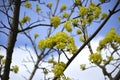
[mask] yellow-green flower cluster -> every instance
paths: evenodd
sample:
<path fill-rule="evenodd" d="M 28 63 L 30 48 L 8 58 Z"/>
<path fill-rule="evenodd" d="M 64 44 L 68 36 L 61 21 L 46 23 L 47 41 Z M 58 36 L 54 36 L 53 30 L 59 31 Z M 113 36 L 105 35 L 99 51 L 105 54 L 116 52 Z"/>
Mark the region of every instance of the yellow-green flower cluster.
<path fill-rule="evenodd" d="M 72 23 L 74 27 L 78 26 L 79 19 L 77 18 L 78 19 L 74 19 L 73 18 Z"/>
<path fill-rule="evenodd" d="M 79 8 L 79 15 L 83 18 L 81 19 L 85 19 L 87 23 L 91 23 L 94 19 L 98 19 L 100 15 L 101 11 L 101 7 L 100 6 L 96 6 L 95 4 L 91 2 L 89 6 L 88 7 L 82 6 Z M 82 25 L 84 25 L 83 23 Z"/>
<path fill-rule="evenodd" d="M 81 64 L 80 67 L 81 70 L 85 70 L 86 68 L 86 64 Z"/>
<path fill-rule="evenodd" d="M 4 58 L 2 58 L 1 62 L 3 66 L 6 62 L 6 59 Z"/>
<path fill-rule="evenodd" d="M 88 35 L 83 36 L 85 35 L 81 35 L 80 37 L 80 41 L 83 42 L 84 42 L 88 39 Z"/>
<path fill-rule="evenodd" d="M 118 16 L 118 20 L 120 21 L 120 16 Z"/>
<path fill-rule="evenodd" d="M 61 78 L 59 77 L 63 74 L 66 64 L 64 62 L 60 62 L 58 63 L 57 63 L 52 71 L 54 73 L 55 77 Z"/>
<path fill-rule="evenodd" d="M 17 73 L 19 71 L 19 67 L 16 65 L 11 67 L 13 68 L 12 69 L 14 73 Z"/>
<path fill-rule="evenodd" d="M 84 37 L 82 36 L 80 36 L 80 40 L 81 42 L 85 42 Z"/>
<path fill-rule="evenodd" d="M 24 4 L 25 7 L 27 8 L 31 8 L 31 3 L 28 1 L 27 0 Z"/>
<path fill-rule="evenodd" d="M 99 6 L 97 7 L 95 7 L 94 17 L 95 19 L 99 18 L 99 16 L 101 12 L 101 7 Z"/>
<path fill-rule="evenodd" d="M 79 8 L 81 9 L 80 10 L 79 15 L 83 17 L 83 16 L 87 15 L 88 11 L 88 8 L 83 6 Z"/>
<path fill-rule="evenodd" d="M 74 38 L 73 37 L 69 37 L 68 40 L 67 51 L 68 51 L 73 54 L 78 50 L 77 47 L 74 42 Z"/>
<path fill-rule="evenodd" d="M 96 7 L 95 3 L 91 2 L 88 8 L 91 12 L 93 9 L 93 12 L 96 8 Z"/>
<path fill-rule="evenodd" d="M 81 23 L 80 26 L 82 27 L 86 27 L 85 26 L 88 22 L 88 20 L 84 18 L 82 18 L 80 19 Z M 91 17 L 92 17 L 92 16 L 91 15 Z M 90 18 L 89 19 L 90 21 Z"/>
<path fill-rule="evenodd" d="M 39 5 L 36 5 L 36 12 L 39 12 L 41 9 Z"/>
<path fill-rule="evenodd" d="M 104 0 L 98 0 L 102 3 L 104 3 L 106 1 Z"/>
<path fill-rule="evenodd" d="M 44 74 L 48 74 L 48 70 L 46 69 L 43 70 Z"/>
<path fill-rule="evenodd" d="M 47 7 L 51 9 L 53 5 L 52 1 L 51 3 L 50 1 L 47 5 Z"/>
<path fill-rule="evenodd" d="M 54 27 L 55 28 L 59 27 L 57 26 L 60 25 L 61 21 L 59 17 L 57 16 L 53 16 L 55 17 L 51 17 L 50 20 L 51 23 Z"/>
<path fill-rule="evenodd" d="M 107 44 L 111 45 L 112 48 L 118 48 L 120 43 L 120 36 L 119 35 L 115 33 L 115 29 L 114 28 L 110 28 L 112 29 L 107 33 L 106 37 L 99 42 L 99 46 L 97 48 L 98 51 L 101 51 L 102 49 L 107 47 Z"/>
<path fill-rule="evenodd" d="M 68 77 L 63 77 L 62 80 L 73 80 Z"/>
<path fill-rule="evenodd" d="M 52 37 L 51 38 L 47 38 L 45 41 L 45 45 L 46 43 L 45 47 L 48 48 L 52 48 L 55 44 L 55 42 Z"/>
<path fill-rule="evenodd" d="M 4 59 L 4 56 L 0 54 L 0 61 L 3 57 Z"/>
<path fill-rule="evenodd" d="M 96 6 L 95 3 L 92 2 L 92 4 L 91 2 L 88 8 L 89 12 L 88 10 L 88 14 L 87 17 L 90 22 L 88 23 L 90 23 L 95 19 L 99 18 L 101 11 L 101 7 L 100 6 Z"/>
<path fill-rule="evenodd" d="M 40 50 L 43 50 L 45 48 L 50 48 L 55 47 L 61 49 L 66 49 L 66 47 L 69 51 L 69 52 L 73 54 L 74 53 L 77 51 L 77 48 L 74 42 L 74 41 L 73 37 L 68 36 L 65 32 L 59 32 L 54 35 L 44 40 L 40 40 L 38 43 L 38 46 Z"/>
<path fill-rule="evenodd" d="M 102 15 L 101 20 L 105 19 L 107 17 L 107 13 L 102 13 Z"/>
<path fill-rule="evenodd" d="M 20 21 L 21 26 L 22 25 L 28 21 L 30 21 L 30 17 L 28 16 L 24 16 Z"/>
<path fill-rule="evenodd" d="M 56 46 L 56 48 L 64 49 L 66 46 L 66 44 L 62 42 L 59 42 Z"/>
<path fill-rule="evenodd" d="M 79 29 L 76 30 L 77 34 L 81 34 L 83 32 Z"/>
<path fill-rule="evenodd" d="M 39 35 L 37 32 L 35 35 L 34 33 L 34 38 L 36 39 Z"/>
<path fill-rule="evenodd" d="M 57 63 L 54 59 L 53 55 L 52 58 L 48 60 L 48 63 L 52 63 L 54 65 L 58 64 Z"/>
<path fill-rule="evenodd" d="M 75 0 L 75 5 L 77 6 L 81 4 L 81 0 Z"/>
<path fill-rule="evenodd" d="M 64 24 L 65 29 L 69 32 L 73 31 L 72 30 L 72 26 L 71 21 L 66 21 Z"/>
<path fill-rule="evenodd" d="M 67 6 L 64 4 L 63 3 L 60 9 L 62 11 L 66 10 Z"/>
<path fill-rule="evenodd" d="M 100 65 L 102 61 L 102 57 L 100 53 L 93 53 L 95 54 L 90 54 L 89 56 L 89 60 L 92 64 L 93 63 L 97 65 Z"/>
<path fill-rule="evenodd" d="M 44 50 L 46 47 L 45 40 L 40 40 L 38 43 L 38 47 L 40 50 Z"/>
<path fill-rule="evenodd" d="M 65 12 L 62 14 L 63 19 L 64 18 L 67 18 L 71 15 Z"/>
<path fill-rule="evenodd" d="M 107 59 L 103 59 L 103 63 L 106 64 L 106 63 L 109 64 L 111 60 L 112 61 L 114 59 L 113 56 L 107 56 Z"/>

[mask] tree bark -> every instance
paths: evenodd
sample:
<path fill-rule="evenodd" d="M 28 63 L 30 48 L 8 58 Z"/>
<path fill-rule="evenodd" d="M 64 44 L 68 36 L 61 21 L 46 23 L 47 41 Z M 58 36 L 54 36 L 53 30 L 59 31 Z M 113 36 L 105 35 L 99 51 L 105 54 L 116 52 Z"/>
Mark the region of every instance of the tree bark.
<path fill-rule="evenodd" d="M 39 58 L 34 66 L 34 68 L 30 76 L 29 80 L 32 80 L 34 76 L 36 71 L 37 71 L 39 62 L 42 60 L 40 59 Z"/>
<path fill-rule="evenodd" d="M 120 80 L 120 69 L 119 71 L 114 78 L 114 80 Z"/>
<path fill-rule="evenodd" d="M 14 2 L 14 7 L 13 16 L 12 25 L 10 26 L 11 28 L 9 34 L 7 47 L 6 56 L 6 61 L 3 75 L 2 80 L 9 80 L 10 69 L 12 58 L 12 56 L 15 44 L 17 37 L 18 32 L 19 18 L 20 8 L 20 4 L 21 0 L 14 0 L 13 4 Z"/>

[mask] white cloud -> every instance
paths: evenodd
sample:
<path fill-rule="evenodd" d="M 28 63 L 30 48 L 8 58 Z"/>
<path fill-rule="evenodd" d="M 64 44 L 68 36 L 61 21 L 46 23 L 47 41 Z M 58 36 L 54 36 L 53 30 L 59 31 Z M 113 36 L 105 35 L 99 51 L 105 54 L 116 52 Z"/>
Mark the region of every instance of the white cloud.
<path fill-rule="evenodd" d="M 24 60 L 23 62 L 24 59 L 27 60 L 30 59 L 29 53 L 26 51 L 22 50 L 18 48 L 15 48 L 14 51 L 12 58 L 12 62 L 11 66 L 18 65 L 19 67 L 19 72 L 16 74 L 13 72 L 10 73 L 10 80 L 24 80 L 23 76 L 29 77 L 27 76 L 29 75 L 26 69 L 23 65 L 24 64 L 25 64 Z M 33 64 L 32 64 L 28 62 L 27 61 L 26 64 L 27 64 L 29 69 L 30 69 L 31 72 L 33 68 Z M 6 53 L 4 49 L 3 49 L 1 49 L 0 51 L 1 55 L 2 53 L 5 57 Z M 35 52 L 31 51 L 33 50 L 29 48 L 29 50 L 30 50 L 32 55 L 33 55 L 35 60 L 36 60 L 36 58 L 35 54 L 32 54 Z M 21 48 L 23 48 L 22 46 Z M 26 58 L 27 58 L 28 59 L 26 59 Z"/>
<path fill-rule="evenodd" d="M 67 68 L 65 72 L 66 76 L 73 78 L 75 80 L 93 80 L 91 79 L 98 80 L 103 80 L 104 78 L 102 75 L 102 73 L 100 69 L 96 67 L 95 69 L 95 67 L 87 70 L 83 71 L 80 70 L 80 64 L 87 64 L 85 65 L 89 66 L 89 60 L 88 62 L 89 53 L 90 53 L 88 48 L 86 46 L 79 54 L 72 62 L 68 68 Z M 96 48 L 100 39 L 102 39 L 102 37 L 98 37 L 100 38 L 97 38 L 93 40 L 92 40 L 91 44 L 94 52 L 96 51 Z"/>
<path fill-rule="evenodd" d="M 70 65 L 66 70 L 65 73 L 65 75 L 71 78 L 73 78 L 73 80 L 93 80 L 91 79 L 98 80 L 102 80 L 105 78 L 102 75 L 102 71 L 98 68 L 93 68 L 83 71 L 80 70 L 80 64 L 85 64 L 89 65 L 88 57 L 89 55 L 89 49 L 88 51 L 87 47 L 80 52 L 80 53 Z M 19 73 L 17 74 L 11 73 L 10 78 L 10 80 L 24 80 L 24 78 L 20 75 L 26 76 L 28 79 L 29 75 L 26 70 L 24 66 L 23 65 L 23 59 L 25 59 L 29 56 L 28 52 L 21 50 L 17 48 L 15 48 L 14 51 L 13 56 L 12 65 L 18 65 L 19 67 Z M 93 42 L 91 42 L 93 50 L 95 51 L 97 44 L 98 46 L 98 41 L 103 37 L 98 37 L 100 38 L 97 38 L 91 41 Z M 41 77 L 41 80 L 43 76 L 40 72 L 42 71 L 38 70 L 33 79 L 34 80 L 39 80 Z M 29 70 L 32 71 L 33 69 L 33 65 L 31 63 L 27 63 Z M 5 51 L 4 50 L 0 50 L 0 53 L 3 53 L 4 55 Z M 62 61 L 65 61 L 66 60 L 65 57 L 62 57 Z M 35 53 L 32 51 L 33 50 L 29 48 L 29 50 L 32 52 L 30 53 Z M 31 54 L 34 56 L 35 60 L 36 60 L 35 54 Z M 45 66 L 48 64 L 42 64 Z"/>

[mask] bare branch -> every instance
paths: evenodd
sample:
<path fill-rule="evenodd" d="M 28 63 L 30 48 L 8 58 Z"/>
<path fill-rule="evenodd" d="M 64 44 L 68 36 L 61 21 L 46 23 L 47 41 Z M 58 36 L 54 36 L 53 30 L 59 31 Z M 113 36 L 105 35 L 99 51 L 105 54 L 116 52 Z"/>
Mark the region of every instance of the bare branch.
<path fill-rule="evenodd" d="M 67 55 L 63 49 L 62 51 L 67 59 L 68 61 L 69 59 Z"/>
<path fill-rule="evenodd" d="M 2 27 L 0 27 L 1 28 L 5 28 L 9 30 L 11 29 L 8 27 L 1 21 L 0 23 L 2 23 L 0 24 L 4 26 Z"/>
<path fill-rule="evenodd" d="M 0 45 L 2 47 L 7 50 L 7 47 L 3 45 Z"/>
<path fill-rule="evenodd" d="M 5 32 L 0 30 L 0 33 L 2 33 L 6 35 L 7 36 L 9 35 Z"/>
<path fill-rule="evenodd" d="M 26 68 L 28 73 L 31 74 L 31 73 L 28 67 L 24 64 L 22 65 Z"/>
<path fill-rule="evenodd" d="M 118 70 L 117 69 L 120 65 L 120 63 L 113 69 L 114 70 L 110 72 L 111 75 L 114 71 Z"/>
<path fill-rule="evenodd" d="M 23 32 L 27 30 L 28 30 L 38 27 L 42 26 L 46 26 L 50 27 L 52 25 L 46 24 L 39 24 L 32 26 L 28 26 L 28 27 L 19 31 L 19 32 Z"/>
<path fill-rule="evenodd" d="M 54 11 L 53 16 L 55 16 L 59 3 L 59 0 L 57 0 L 56 6 Z"/>
<path fill-rule="evenodd" d="M 26 45 L 25 48 L 28 52 L 31 58 L 33 63 L 35 64 L 35 61 L 30 51 L 27 47 Z"/>

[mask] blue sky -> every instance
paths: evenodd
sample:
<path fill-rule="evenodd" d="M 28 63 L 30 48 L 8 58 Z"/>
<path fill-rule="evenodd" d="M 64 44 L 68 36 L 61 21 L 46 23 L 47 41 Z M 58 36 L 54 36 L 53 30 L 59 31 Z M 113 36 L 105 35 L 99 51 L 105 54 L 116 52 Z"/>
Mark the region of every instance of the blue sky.
<path fill-rule="evenodd" d="M 103 28 L 98 34 L 97 36 L 105 36 L 108 31 L 109 31 L 111 27 L 115 27 L 116 31 L 119 33 L 118 29 L 120 25 L 120 24 L 117 18 L 118 18 L 118 17 L 120 13 L 120 12 L 116 14 L 111 17 L 110 19 Z M 32 2 L 33 9 L 32 10 L 30 9 L 24 8 L 23 3 L 21 7 L 20 19 L 25 15 L 27 15 L 31 17 L 31 21 L 30 21 L 31 23 L 39 19 L 39 18 L 43 19 L 35 12 L 35 6 L 36 2 Z M 31 33 L 30 31 L 31 36 L 34 36 L 35 33 L 39 33 L 40 35 L 39 39 L 42 38 L 43 40 L 46 35 L 48 27 L 43 26 L 45 27 L 36 28 L 32 30 L 31 29 Z M 28 43 L 29 45 L 27 38 L 24 37 L 26 36 L 19 34 L 17 41 L 17 42 L 16 46 L 20 46 L 21 44 L 21 46 L 26 43 Z M 107 10 L 112 10 L 110 9 L 114 7 L 113 6 L 117 0 L 112 0 L 111 2 L 106 4 L 101 7 L 103 7 L 102 10 L 104 12 L 108 12 L 106 13 L 110 12 Z M 101 22 L 99 23 L 92 23 L 92 24 L 88 29 L 88 30 L 90 33 L 91 36 L 92 34 L 99 26 Z M 1 44 L 6 44 L 7 41 L 7 37 L 3 36 L 5 35 L 0 34 L 1 35 L 0 40 Z M 60 0 L 60 4 L 59 5 L 65 4 L 69 7 L 68 8 L 71 6 L 67 5 L 68 4 L 72 4 L 72 0 L 68 1 L 62 0 Z M 46 10 L 50 10 L 43 5 L 40 5 L 41 8 L 42 6 L 42 10 L 43 14 L 46 14 Z M 4 14 L 0 14 L 1 15 L 0 19 L 7 25 L 6 18 L 2 15 Z M 53 1 L 53 5 L 54 7 L 56 2 L 55 0 L 51 0 L 52 3 Z M 47 21 L 46 19 L 46 21 L 40 23 L 46 23 L 50 24 L 48 19 Z M 71 16 L 75 16 L 79 13 L 78 12 L 73 15 Z M 57 30 L 54 31 L 58 31 L 62 28 L 58 28 Z M 49 0 L 45 0 L 46 2 L 48 1 L 49 3 Z M 68 11 L 69 12 L 71 10 L 68 10 Z M 54 10 L 54 9 L 55 8 L 51 9 Z M 58 12 L 57 10 L 57 12 L 56 15 Z M 62 24 L 61 26 L 63 26 Z M 25 25 L 24 27 L 26 27 Z M 22 36 L 22 40 L 21 38 Z M 59 7 L 60 9 L 60 6 Z"/>
<path fill-rule="evenodd" d="M 75 79 L 75 80 L 82 79 L 82 80 L 90 80 L 90 79 L 93 79 L 94 76 L 96 75 L 95 80 L 103 80 L 103 77 L 101 72 L 100 69 L 96 68 L 95 69 L 87 70 L 87 71 L 80 71 L 78 70 L 79 69 L 79 64 L 81 64 L 85 62 L 85 63 L 88 63 L 88 60 L 84 60 L 84 58 L 88 57 L 88 54 L 85 54 L 85 55 L 80 54 L 73 62 L 73 65 L 70 65 L 70 67 L 65 71 L 65 73 L 67 76 L 70 76 Z M 22 70 L 23 69 L 23 66 L 22 63 L 20 61 L 22 61 L 23 59 L 26 58 L 26 56 L 29 56 L 27 55 L 28 53 L 25 52 L 25 53 L 23 51 L 20 51 L 20 50 L 19 51 L 17 47 L 19 46 L 19 47 L 22 47 L 23 48 L 24 45 L 27 44 L 32 53 L 35 53 L 32 50 L 30 42 L 28 41 L 28 39 L 26 38 L 26 36 L 21 33 L 21 34 L 18 35 L 17 42 L 16 42 L 16 47 L 14 51 L 15 51 L 14 54 L 16 54 L 13 56 L 13 64 L 18 64 L 18 65 L 20 64 L 21 67 L 20 68 Z M 119 14 L 120 14 L 120 12 L 112 16 L 109 21 L 106 24 L 101 31 L 97 34 L 97 36 L 92 40 L 93 42 L 92 43 L 93 44 L 93 48 L 96 48 L 97 45 L 99 40 L 102 39 L 110 29 L 111 27 L 115 27 L 116 30 L 118 34 L 119 33 L 120 34 L 119 30 L 120 31 L 120 29 L 117 29 L 120 28 L 120 22 L 118 21 L 118 16 L 120 16 Z M 34 10 L 35 10 L 35 5 L 36 3 L 35 2 L 32 2 L 32 5 L 33 5 L 33 9 L 31 10 L 31 9 L 26 9 L 26 8 L 24 8 L 23 3 L 21 7 L 20 20 L 24 15 L 27 15 L 31 17 L 31 21 L 30 22 L 33 22 L 39 19 L 39 18 L 41 18 L 41 20 L 43 20 L 43 18 L 42 18 L 37 13 L 36 14 Z M 38 37 L 38 39 L 35 41 L 38 42 L 40 39 L 44 39 L 47 35 L 46 33 L 47 33 L 47 29 L 49 28 L 44 26 L 43 27 L 42 26 L 38 28 L 33 29 L 30 31 L 30 34 L 32 37 L 33 38 L 35 33 L 39 33 L 40 36 Z M 102 10 L 103 12 L 107 12 L 107 14 L 109 9 L 111 10 L 111 8 L 113 8 L 113 6 L 116 3 L 117 0 L 111 0 L 111 2 L 110 3 L 108 3 L 102 6 Z M 89 29 L 89 32 L 91 36 L 95 30 L 99 27 L 100 23 L 102 23 L 101 21 L 100 23 L 92 23 L 91 26 L 88 28 Z M 7 37 L 4 35 L 0 33 L 0 44 L 7 44 Z M 63 3 L 66 4 L 67 6 L 70 7 L 71 4 L 71 5 L 73 0 L 60 0 L 60 4 L 59 5 L 63 4 Z M 12 79 L 11 80 L 13 79 L 14 80 L 14 78 L 13 77 L 18 76 L 16 77 L 19 80 L 19 78 L 21 78 L 21 76 L 19 76 L 24 73 L 24 75 L 27 75 L 27 74 L 25 74 L 25 72 L 27 70 L 21 71 L 19 72 L 20 75 L 18 75 L 16 74 L 16 75 L 14 75 L 11 73 Z M 45 5 L 40 5 L 42 9 L 43 15 L 46 16 L 46 11 L 50 10 L 49 9 L 45 7 Z M 0 13 L 0 20 L 1 20 L 6 23 L 7 26 L 6 18 L 3 16 L 3 14 Z M 53 6 L 55 6 L 57 0 L 41 0 L 41 2 L 44 2 L 44 1 L 48 2 L 50 1 L 53 2 Z M 82 44 L 79 41 L 77 41 L 79 37 L 76 37 L 75 40 L 76 40 L 76 43 L 78 47 Z M 63 25 L 62 25 L 59 28 L 55 30 L 55 32 L 59 32 L 61 30 Z M 49 24 L 49 20 L 48 19 L 47 20 L 39 23 L 44 23 L 45 25 L 46 23 Z M 1 47 L 0 54 L 2 53 L 2 54 L 5 54 L 5 51 Z M 72 16 L 76 16 L 79 13 L 76 11 L 76 13 L 73 15 Z M 81 53 L 85 53 L 86 52 L 87 53 L 87 50 L 83 50 Z M 35 80 L 39 80 L 37 79 L 38 78 L 38 74 L 36 74 L 37 76 L 35 77 Z M 78 65 L 77 62 L 78 60 L 81 60 Z M 99 75 L 96 75 L 96 71 Z M 84 75 L 88 75 L 88 77 L 86 77 Z M 120 8 L 120 4 L 118 8 Z M 58 10 L 56 14 L 59 12 Z M 6 31 L 5 29 L 1 29 Z M 19 61 L 19 57 L 20 57 L 20 61 Z M 93 72 L 93 74 L 89 74 Z M 26 27 L 27 25 L 23 26 Z M 93 0 L 97 2 L 96 0 Z M 52 10 L 54 10 L 54 8 Z M 101 75 L 100 77 L 99 75 Z M 60 6 L 59 6 L 60 9 Z M 69 10 L 68 10 L 69 13 Z M 7 31 L 7 32 L 9 32 Z M 34 56 L 34 57 L 36 57 Z M 17 62 L 19 62 L 17 63 Z M 41 77 L 43 77 L 41 76 Z M 68 8 L 69 9 L 69 8 Z M 95 42 L 94 42 L 95 41 Z M 95 43 L 96 42 L 96 43 Z M 25 54 L 25 55 L 24 55 Z M 33 54 L 34 55 L 34 54 Z M 80 58 L 79 58 L 80 57 Z M 64 58 L 63 58 L 64 59 Z M 28 64 L 29 65 L 29 64 Z M 31 65 L 30 65 L 31 66 Z M 31 68 L 32 69 L 32 68 Z M 94 71 L 94 72 L 93 72 Z M 70 73 L 69 73 L 70 72 Z M 80 75 L 80 76 L 79 76 Z M 82 77 L 81 77 L 82 76 Z"/>

